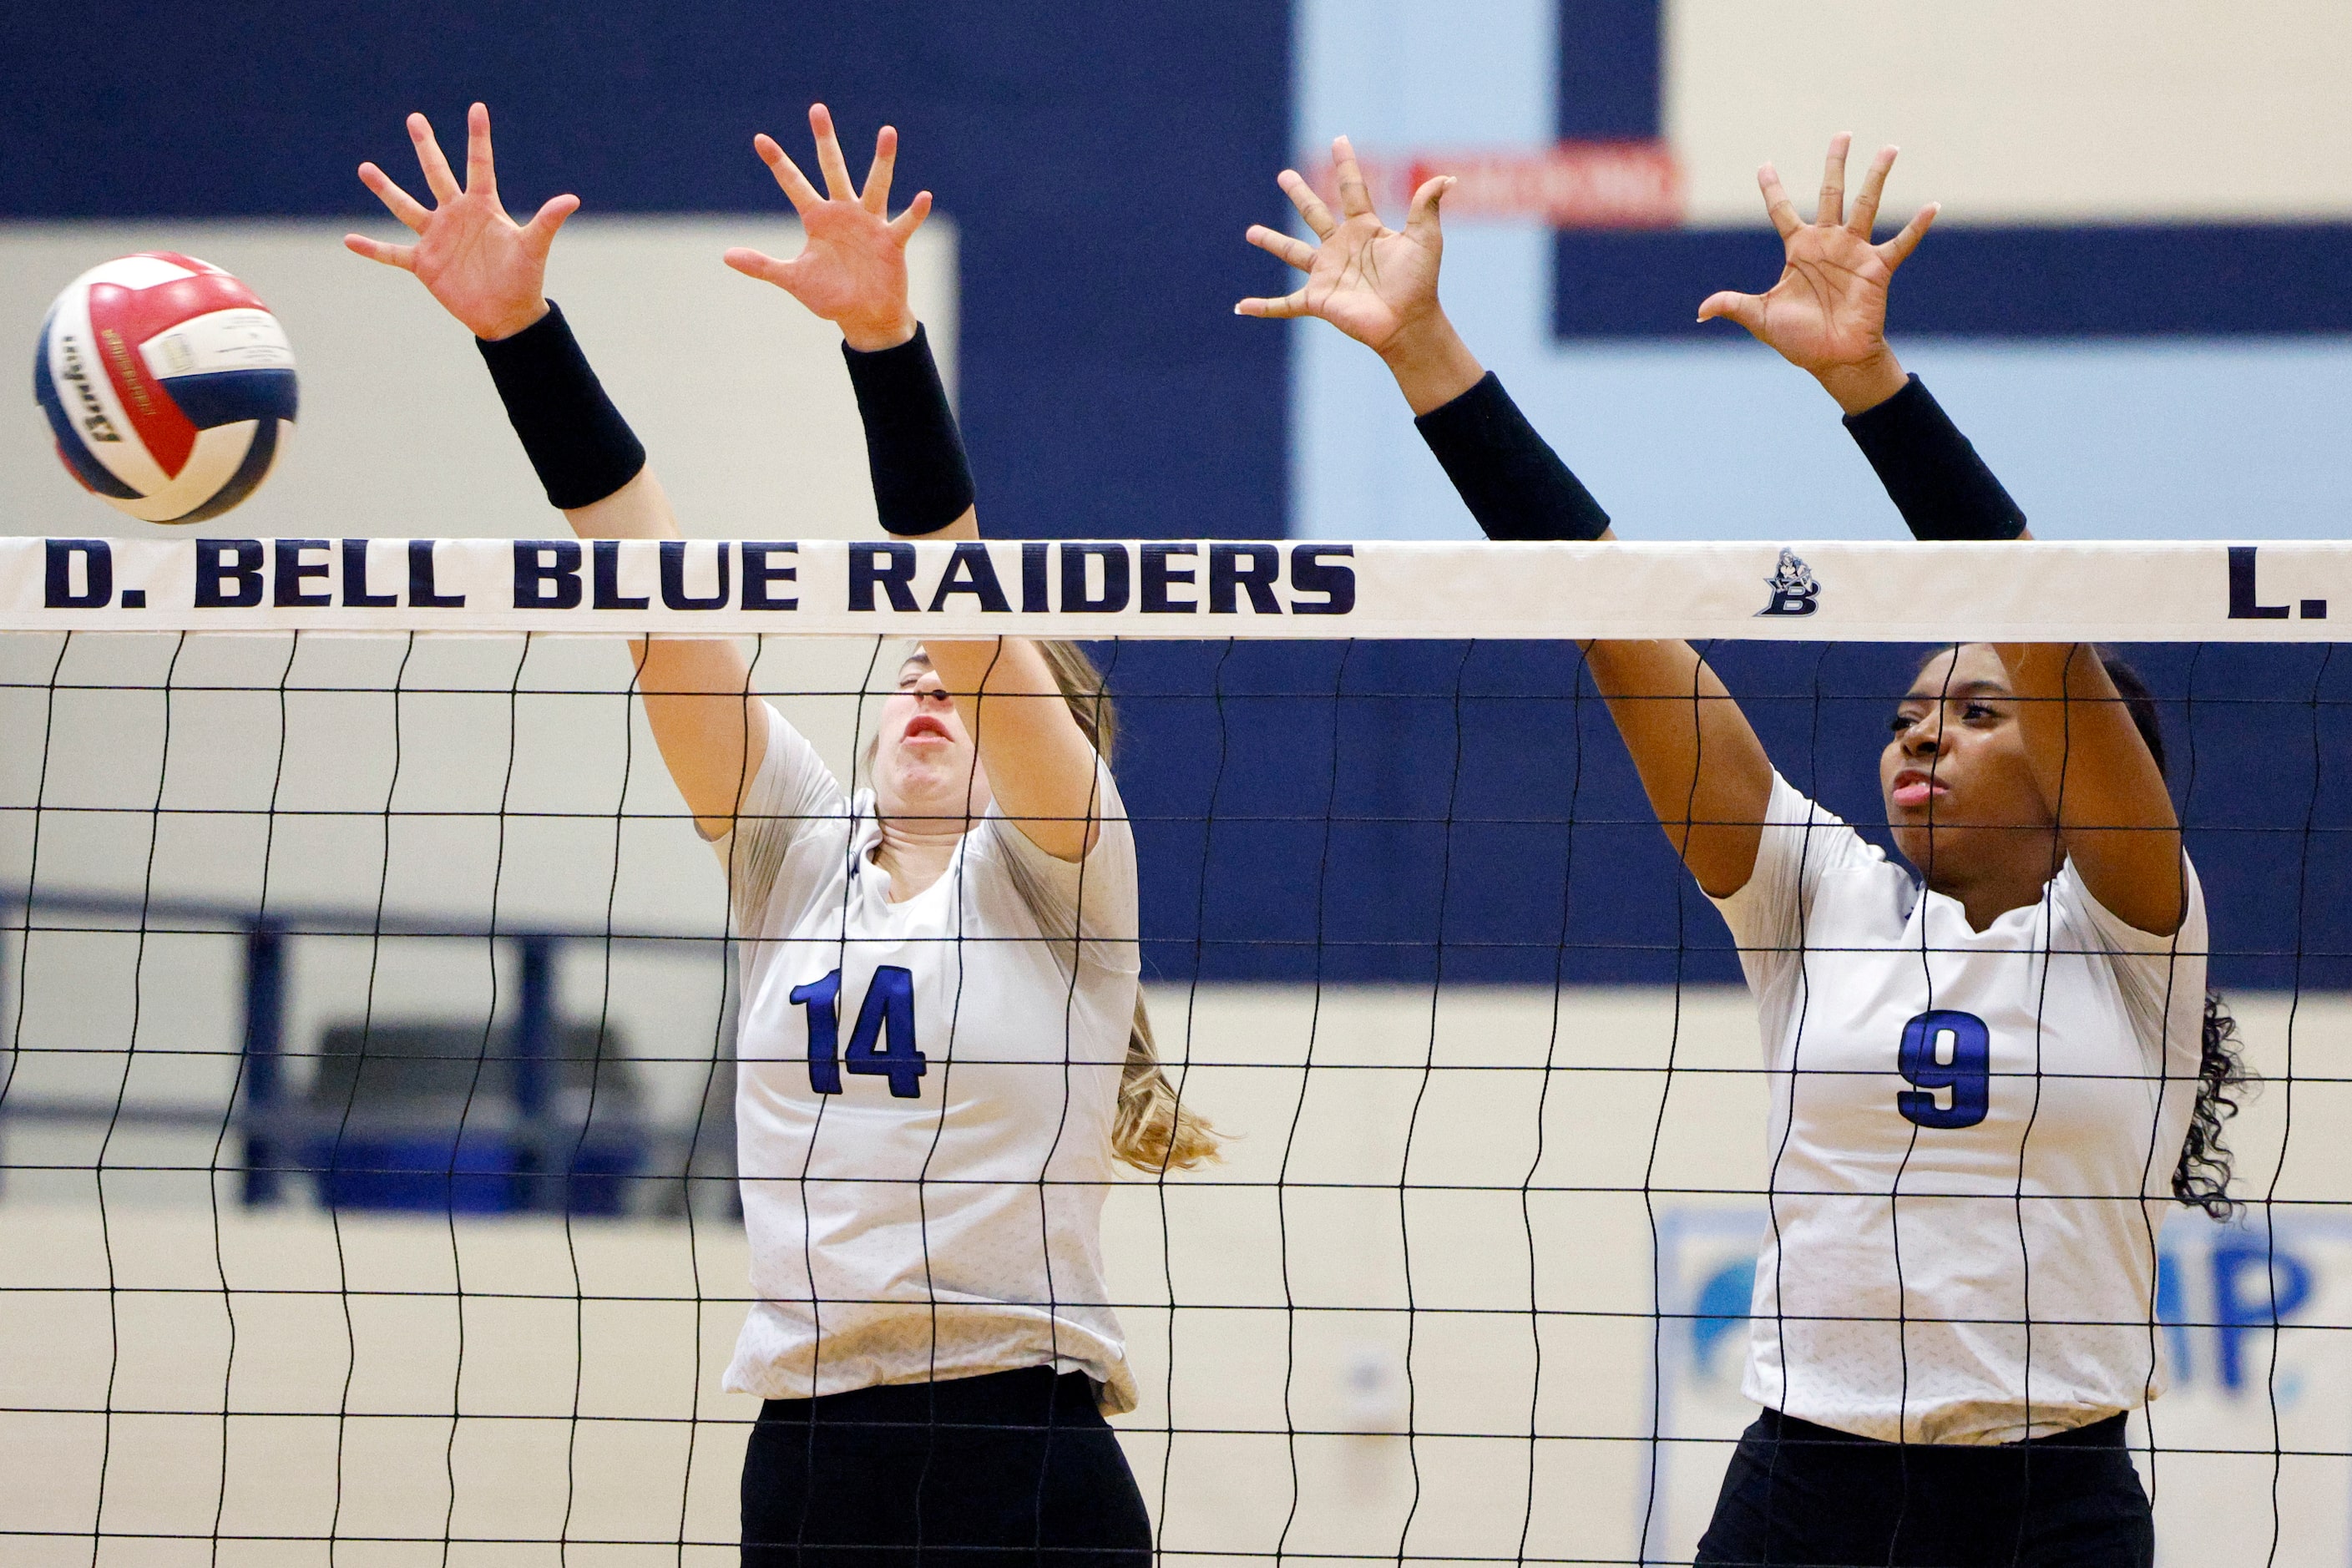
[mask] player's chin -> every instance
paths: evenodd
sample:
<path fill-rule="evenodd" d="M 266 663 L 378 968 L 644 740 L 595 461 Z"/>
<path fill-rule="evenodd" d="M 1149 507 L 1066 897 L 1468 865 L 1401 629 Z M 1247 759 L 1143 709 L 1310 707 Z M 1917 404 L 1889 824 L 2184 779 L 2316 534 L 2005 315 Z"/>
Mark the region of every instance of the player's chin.
<path fill-rule="evenodd" d="M 1939 799 L 1934 803 L 1934 808 L 1888 806 L 1888 828 L 1899 850 L 1916 864 L 1923 864 L 1931 851 L 1948 859 L 1965 853 L 1969 845 L 1979 837 L 1985 824 L 1970 821 Z"/>
<path fill-rule="evenodd" d="M 974 761 L 967 751 L 950 745 L 902 750 L 894 768 L 895 795 L 919 810 L 960 805 L 969 789 Z"/>

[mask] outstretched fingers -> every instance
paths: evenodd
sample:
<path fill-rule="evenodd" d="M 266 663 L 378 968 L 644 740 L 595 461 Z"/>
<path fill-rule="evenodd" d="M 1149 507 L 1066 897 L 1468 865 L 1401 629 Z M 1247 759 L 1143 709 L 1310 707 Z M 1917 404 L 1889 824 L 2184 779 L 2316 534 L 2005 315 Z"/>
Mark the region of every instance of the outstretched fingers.
<path fill-rule="evenodd" d="M 1285 168 L 1277 177 L 1277 183 L 1313 233 L 1320 239 L 1328 238 L 1339 226 L 1329 210 L 1305 179 L 1294 170 Z"/>
<path fill-rule="evenodd" d="M 894 240 L 903 247 L 926 219 L 933 206 L 932 194 L 926 190 L 918 193 L 906 210 L 887 224 L 887 230 Z"/>
<path fill-rule="evenodd" d="M 1767 205 L 1769 217 L 1784 242 L 1804 226 L 1787 194 L 1775 166 L 1768 162 L 1759 167 L 1758 174 L 1759 185 Z"/>
<path fill-rule="evenodd" d="M 1764 319 L 1764 302 L 1760 296 L 1726 290 L 1711 295 L 1699 307 L 1696 320 L 1701 322 L 1720 317 L 1735 321 L 1753 333 L 1760 335 Z"/>
<path fill-rule="evenodd" d="M 429 189 L 438 203 L 445 205 L 457 199 L 462 193 L 455 175 L 432 131 L 428 121 L 420 111 L 408 116 L 406 125 Z"/>
<path fill-rule="evenodd" d="M 1840 132 L 1833 135 L 1828 150 L 1815 221 L 1822 226 L 1838 225 L 1843 221 L 1843 195 L 1845 169 L 1852 141 L 1851 132 Z"/>
<path fill-rule="evenodd" d="M 825 181 L 829 197 L 840 200 L 856 200 L 856 188 L 851 178 L 827 107 L 821 103 L 811 105 L 809 122 L 815 140 L 820 168 Z"/>
<path fill-rule="evenodd" d="M 753 145 L 755 153 L 768 167 L 797 213 L 805 216 L 812 208 L 822 204 L 824 198 L 775 140 L 763 132 L 755 135 Z"/>
<path fill-rule="evenodd" d="M 1262 226 L 1252 226 L 1245 233 L 1247 242 L 1266 251 L 1300 270 L 1310 270 L 1318 249 L 1295 237 Z"/>
<path fill-rule="evenodd" d="M 536 254 L 543 258 L 551 248 L 557 232 L 562 224 L 581 205 L 577 195 L 564 194 L 551 198 L 541 207 L 522 231 L 525 243 Z"/>
<path fill-rule="evenodd" d="M 1903 264 L 1927 232 L 1940 208 L 1940 205 L 1932 203 L 1925 206 L 1891 239 L 1874 248 L 1885 262 L 1890 271 Z"/>
<path fill-rule="evenodd" d="M 1308 315 L 1306 291 L 1302 289 L 1279 298 L 1247 298 L 1236 302 L 1234 314 L 1266 319 L 1289 319 Z"/>
<path fill-rule="evenodd" d="M 895 128 L 885 125 L 877 134 L 875 154 L 859 199 L 867 211 L 877 216 L 887 216 L 888 197 L 895 169 L 898 138 Z"/>
<path fill-rule="evenodd" d="M 1894 145 L 1882 148 L 1874 159 L 1856 196 L 1846 226 L 1851 232 L 1867 241 L 1870 237 L 1881 203 L 1884 186 L 1899 151 Z"/>
<path fill-rule="evenodd" d="M 1349 137 L 1336 137 L 1333 145 L 1334 169 L 1342 212 L 1348 216 L 1376 216 L 1370 192 Z"/>
<path fill-rule="evenodd" d="M 372 260 L 405 270 L 414 270 L 415 247 L 383 242 L 354 233 L 345 235 L 343 242 L 346 247 L 358 255 Z"/>
<path fill-rule="evenodd" d="M 1413 194 L 1409 205 L 1403 233 L 1423 244 L 1433 246 L 1441 242 L 1439 210 L 1441 201 L 1457 182 L 1454 175 L 1437 175 L 1424 182 Z"/>
<path fill-rule="evenodd" d="M 395 218 L 414 232 L 421 233 L 430 217 L 430 212 L 412 197 L 372 161 L 359 165 L 358 174 L 362 184 L 380 199 Z"/>
<path fill-rule="evenodd" d="M 723 260 L 727 266 L 739 272 L 760 280 L 788 287 L 787 280 L 792 273 L 793 262 L 779 259 L 748 247 L 733 247 L 724 252 Z"/>
<path fill-rule="evenodd" d="M 497 189 L 489 117 L 486 104 L 477 101 L 469 107 L 467 121 L 468 128 L 467 188 L 469 193 L 495 199 Z"/>

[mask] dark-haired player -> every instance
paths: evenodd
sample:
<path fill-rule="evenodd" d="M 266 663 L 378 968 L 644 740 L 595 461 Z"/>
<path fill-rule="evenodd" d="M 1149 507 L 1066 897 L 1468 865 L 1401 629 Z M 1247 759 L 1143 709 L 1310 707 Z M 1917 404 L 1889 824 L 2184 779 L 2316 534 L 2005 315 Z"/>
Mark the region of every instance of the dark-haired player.
<path fill-rule="evenodd" d="M 2154 1560 L 2151 1513 L 2125 1446 L 2125 1416 L 2160 1389 L 2152 1319 L 2158 1230 L 2166 1196 L 2226 1214 L 2228 1159 L 2217 1138 L 2239 1072 L 2227 1016 L 2207 1000 L 2205 908 L 2166 784 L 2154 706 L 2134 676 L 2090 645 L 1965 645 L 1936 652 L 1912 676 L 1878 763 L 1886 816 L 1908 872 L 1782 780 L 1717 677 L 1685 642 L 1595 641 L 1587 658 L 1676 852 L 1731 926 L 1759 1010 L 1770 1090 L 1770 1241 L 1758 1267 L 1745 1391 L 1765 1407 L 1734 1454 L 1699 1563 L 2143 1568 Z M 1281 181 L 1320 244 L 1253 228 L 1250 239 L 1309 273 L 1298 293 L 1240 305 L 1249 315 L 1322 317 L 1383 354 L 1433 450 L 1490 537 L 1610 538 L 1607 517 L 1463 344 L 1436 302 L 1443 178 L 1422 186 L 1402 233 L 1381 226 L 1344 142 L 1336 148 L 1343 214 L 1335 217 L 1293 172 Z M 1801 222 L 1768 164 L 1759 176 L 1787 263 L 1769 293 L 1714 295 L 1700 313 L 1735 318 L 1829 389 L 1915 531 L 1924 538 L 2017 538 L 2024 517 L 1883 338 L 1887 282 L 1934 218 L 1929 207 L 1883 245 L 1871 233 L 1893 149 L 1881 153 L 1847 213 L 1844 137 L 1832 143 L 1816 222 Z"/>

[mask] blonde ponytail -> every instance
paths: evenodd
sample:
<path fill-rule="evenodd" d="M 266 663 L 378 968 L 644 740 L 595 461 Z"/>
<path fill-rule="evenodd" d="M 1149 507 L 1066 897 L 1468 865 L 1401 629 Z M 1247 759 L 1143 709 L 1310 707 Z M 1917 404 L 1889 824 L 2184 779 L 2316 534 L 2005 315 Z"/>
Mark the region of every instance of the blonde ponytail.
<path fill-rule="evenodd" d="M 1144 999 L 1139 990 L 1119 1089 L 1112 1139 L 1114 1155 L 1129 1165 L 1154 1175 L 1171 1169 L 1187 1169 L 1218 1158 L 1220 1141 L 1211 1122 L 1182 1104 L 1181 1094 L 1164 1073 L 1156 1047 Z M 1103 678 L 1081 647 L 1068 641 L 1039 639 L 1036 644 L 1075 719 L 1097 754 L 1108 761 L 1116 737 L 1115 713 Z"/>
<path fill-rule="evenodd" d="M 1113 1152 L 1118 1159 L 1141 1171 L 1156 1174 L 1170 1169 L 1188 1169 L 1220 1158 L 1220 1140 L 1211 1122 L 1181 1103 L 1181 1095 L 1161 1068 L 1143 997 L 1139 994 L 1124 1066 L 1112 1138 Z"/>

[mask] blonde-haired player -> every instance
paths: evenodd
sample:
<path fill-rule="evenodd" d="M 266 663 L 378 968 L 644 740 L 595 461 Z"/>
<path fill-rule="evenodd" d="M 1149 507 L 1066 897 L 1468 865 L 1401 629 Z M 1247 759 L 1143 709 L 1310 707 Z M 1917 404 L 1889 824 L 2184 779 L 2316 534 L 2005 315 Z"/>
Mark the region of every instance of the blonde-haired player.
<path fill-rule="evenodd" d="M 672 778 L 724 862 L 747 959 L 739 1038 L 738 1146 L 755 1298 L 725 1382 L 766 1401 L 747 1448 L 742 1488 L 746 1564 L 829 1562 L 875 1568 L 930 1550 L 965 1560 L 1142 1565 L 1151 1546 L 1143 1502 L 1103 1413 L 1132 1408 L 1136 1394 L 1103 1271 L 1099 1215 L 1116 1159 L 1155 1172 L 1209 1157 L 1214 1138 L 1160 1075 L 1140 1005 L 1134 842 L 1108 763 L 1111 720 L 1101 680 L 1076 648 L 1012 638 L 934 643 L 906 659 L 882 708 L 866 787 L 852 795 L 751 683 L 743 654 L 731 641 L 657 638 L 635 645 L 638 690 Z M 419 115 L 408 126 L 436 205 L 427 210 L 370 163 L 361 177 L 418 237 L 412 246 L 350 238 L 359 253 L 411 270 L 476 337 L 550 498 L 583 538 L 678 538 L 665 495 L 541 287 L 549 247 L 577 199 L 560 195 L 519 226 L 499 205 L 486 110 L 471 109 L 467 181 L 461 187 Z M 898 533 L 977 537 L 968 470 L 908 296 L 904 247 L 929 207 L 927 193 L 894 221 L 886 213 L 896 135 L 885 129 L 865 189 L 854 189 L 823 108 L 811 113 L 831 195 L 820 196 L 767 137 L 757 144 L 802 213 L 807 248 L 790 263 L 730 253 L 843 327 L 886 527 Z"/>

